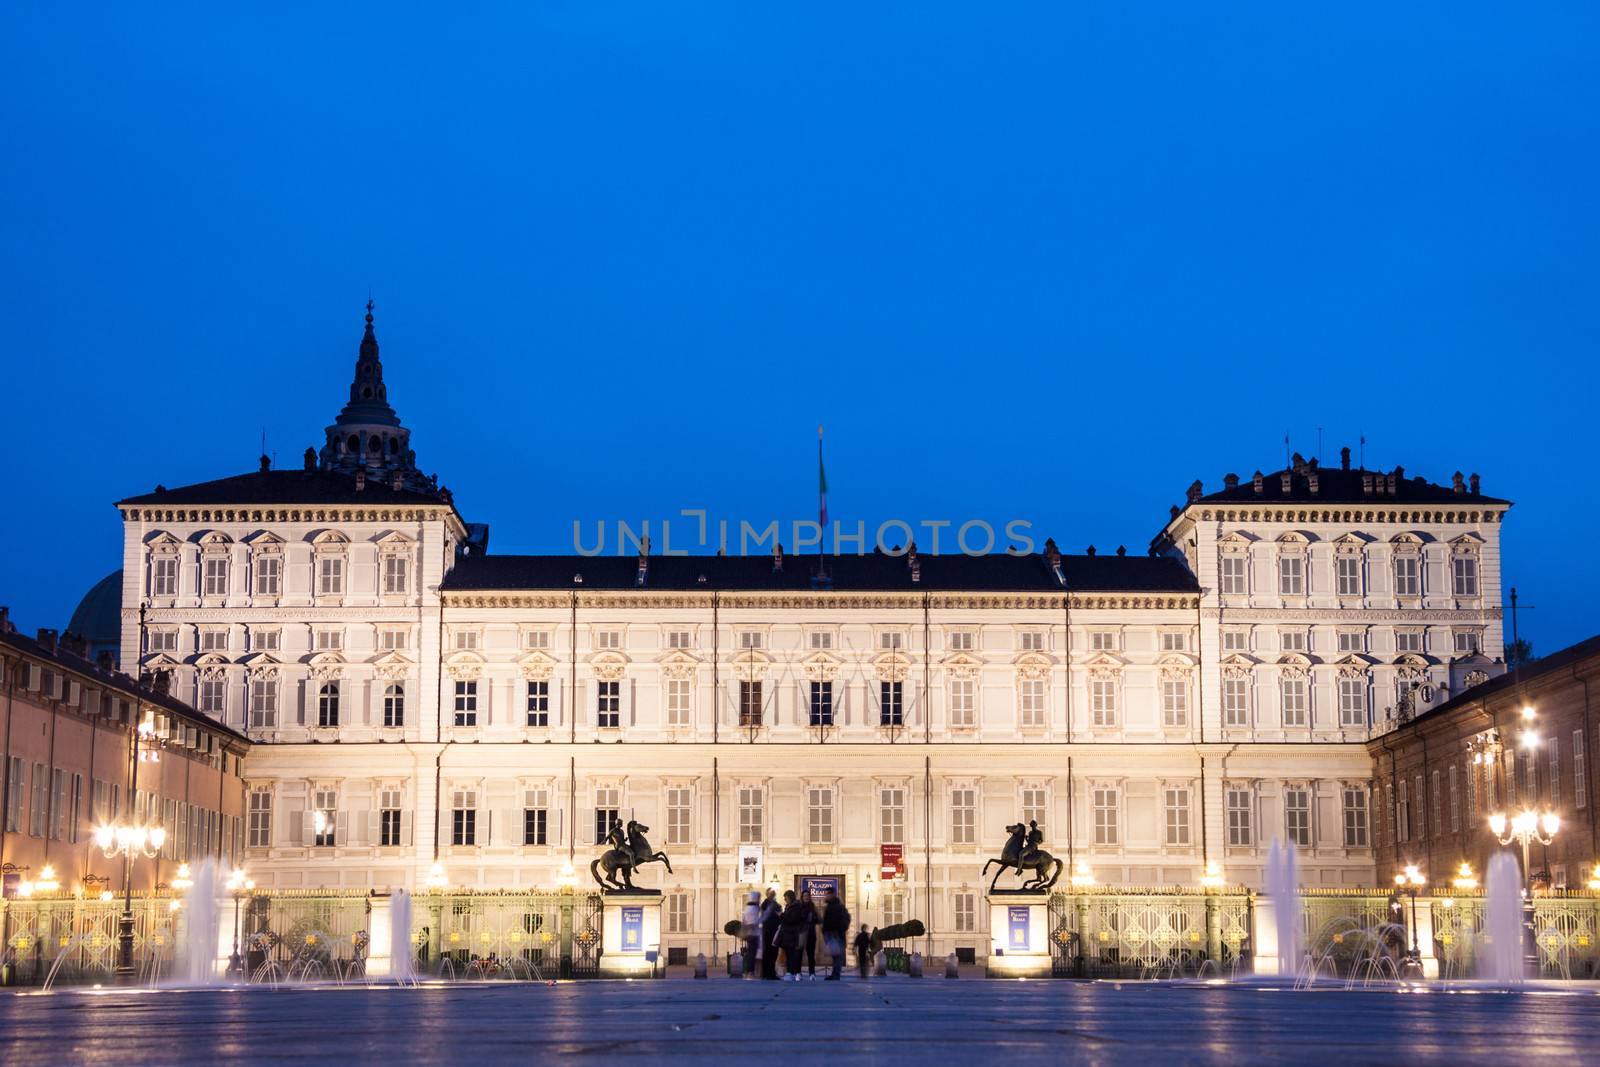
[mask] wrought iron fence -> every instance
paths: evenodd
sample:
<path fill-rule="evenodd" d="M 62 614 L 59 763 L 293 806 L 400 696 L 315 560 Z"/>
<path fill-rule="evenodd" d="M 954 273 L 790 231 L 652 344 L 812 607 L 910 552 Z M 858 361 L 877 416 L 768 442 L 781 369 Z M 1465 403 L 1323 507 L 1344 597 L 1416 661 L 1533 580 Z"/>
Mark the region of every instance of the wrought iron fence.
<path fill-rule="evenodd" d="M 1049 938 L 1053 974 L 1060 977 L 1178 977 L 1235 971 L 1249 941 L 1250 903 L 1248 895 L 1238 890 L 1206 893 L 1160 888 L 1103 887 L 1088 891 L 1053 893 L 1049 902 Z"/>
<path fill-rule="evenodd" d="M 76 983 L 103 980 L 113 976 L 118 961 L 120 921 L 124 911 L 124 900 L 89 900 L 64 894 L 0 902 L 0 929 L 3 933 L 3 946 L 0 950 L 0 984 L 36 985 L 51 980 Z M 136 895 L 133 901 L 134 967 L 141 980 L 156 980 L 170 972 L 177 936 L 177 922 L 169 895 Z"/>

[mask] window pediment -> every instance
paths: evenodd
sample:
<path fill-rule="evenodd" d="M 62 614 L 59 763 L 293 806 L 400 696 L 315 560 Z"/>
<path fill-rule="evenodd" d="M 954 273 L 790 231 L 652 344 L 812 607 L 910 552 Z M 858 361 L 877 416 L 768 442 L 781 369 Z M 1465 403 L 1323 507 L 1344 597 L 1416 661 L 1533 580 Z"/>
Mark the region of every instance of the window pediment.
<path fill-rule="evenodd" d="M 374 666 L 379 677 L 392 680 L 404 677 L 410 674 L 414 666 L 413 662 L 397 651 L 389 651 L 374 658 L 371 662 Z"/>
<path fill-rule="evenodd" d="M 1256 535 L 1247 531 L 1235 530 L 1224 535 L 1218 539 L 1218 546 L 1224 550 L 1239 551 L 1248 550 L 1251 544 L 1260 538 Z"/>
<path fill-rule="evenodd" d="M 475 681 L 481 674 L 485 662 L 481 656 L 469 651 L 461 651 L 452 654 L 446 661 L 446 669 L 454 681 Z"/>
<path fill-rule="evenodd" d="M 1199 662 L 1198 657 L 1190 654 L 1174 651 L 1170 651 L 1162 654 L 1156 663 L 1163 668 L 1180 669 L 1186 670 L 1197 666 Z"/>
<path fill-rule="evenodd" d="M 808 681 L 830 682 L 836 679 L 841 663 L 837 658 L 825 652 L 819 652 L 804 660 L 802 664 L 803 671 Z"/>
<path fill-rule="evenodd" d="M 982 662 L 974 656 L 965 652 L 953 654 L 945 658 L 941 665 L 951 679 L 968 680 L 975 679 L 982 668 Z"/>
<path fill-rule="evenodd" d="M 1015 667 L 1020 679 L 1040 680 L 1048 677 L 1052 664 L 1048 657 L 1038 653 L 1029 653 L 1016 658 Z"/>
<path fill-rule="evenodd" d="M 152 551 L 173 552 L 177 551 L 182 542 L 168 531 L 157 531 L 146 538 L 146 544 Z"/>
<path fill-rule="evenodd" d="M 1408 531 L 1394 535 L 1389 542 L 1397 548 L 1404 546 L 1410 546 L 1415 549 L 1419 549 L 1422 544 L 1431 539 L 1424 534 Z"/>
<path fill-rule="evenodd" d="M 1119 672 L 1127 665 L 1128 661 L 1111 653 L 1102 651 L 1091 657 L 1086 664 L 1091 670 Z"/>
<path fill-rule="evenodd" d="M 874 659 L 873 664 L 878 681 L 893 682 L 903 681 L 910 667 L 910 661 L 900 650 L 894 650 L 880 655 Z"/>
<path fill-rule="evenodd" d="M 1476 554 L 1486 543 L 1482 537 L 1475 533 L 1469 532 L 1452 539 L 1449 543 L 1456 554 Z"/>
<path fill-rule="evenodd" d="M 284 540 L 270 531 L 264 530 L 257 530 L 247 535 L 241 539 L 244 543 L 258 550 L 275 550 L 281 548 Z"/>
<path fill-rule="evenodd" d="M 619 681 L 623 678 L 629 661 L 624 655 L 614 650 L 594 654 L 589 660 L 589 665 L 596 678 L 603 681 Z"/>
<path fill-rule="evenodd" d="M 1430 663 L 1429 657 L 1416 653 L 1403 653 L 1394 660 L 1394 665 L 1419 669 L 1426 668 Z"/>
<path fill-rule="evenodd" d="M 373 538 L 373 542 L 384 548 L 398 550 L 408 550 L 416 543 L 413 539 L 397 531 L 390 530 Z"/>
<path fill-rule="evenodd" d="M 1296 652 L 1289 652 L 1281 655 L 1276 662 L 1279 666 L 1302 674 L 1312 666 L 1313 660 L 1305 654 Z"/>
<path fill-rule="evenodd" d="M 519 671 L 524 679 L 530 681 L 547 681 L 552 678 L 559 662 L 546 652 L 535 650 L 527 653 L 517 660 Z"/>
<path fill-rule="evenodd" d="M 180 662 L 168 653 L 162 652 L 147 656 L 141 661 L 142 665 L 153 670 L 169 670 L 181 666 Z"/>
<path fill-rule="evenodd" d="M 1220 661 L 1223 667 L 1241 671 L 1249 671 L 1259 664 L 1259 660 L 1245 653 L 1235 652 L 1225 657 Z"/>
<path fill-rule="evenodd" d="M 203 551 L 216 552 L 226 551 L 233 543 L 228 536 L 218 531 L 209 531 L 196 535 L 194 540 Z"/>

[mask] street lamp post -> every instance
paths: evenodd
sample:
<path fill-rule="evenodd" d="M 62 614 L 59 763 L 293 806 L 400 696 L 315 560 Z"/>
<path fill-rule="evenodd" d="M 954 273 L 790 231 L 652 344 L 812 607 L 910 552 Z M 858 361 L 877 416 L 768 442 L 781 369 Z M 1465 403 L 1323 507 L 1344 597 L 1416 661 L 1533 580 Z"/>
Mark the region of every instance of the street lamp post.
<path fill-rule="evenodd" d="M 1538 964 L 1530 859 L 1531 844 L 1537 842 L 1545 846 L 1552 843 L 1560 827 L 1560 817 L 1553 812 L 1538 813 L 1531 809 L 1526 809 L 1509 818 L 1503 812 L 1490 815 L 1489 827 L 1501 845 L 1508 846 L 1514 841 L 1520 844 L 1522 853 L 1523 893 L 1523 945 L 1524 969 L 1531 975 L 1537 975 Z"/>
<path fill-rule="evenodd" d="M 1408 969 L 1421 970 L 1421 958 L 1417 924 L 1416 901 L 1421 887 L 1427 882 L 1416 865 L 1407 865 L 1402 872 L 1395 875 L 1394 880 L 1397 890 L 1410 898 L 1410 923 L 1411 945 L 1406 965 Z"/>
<path fill-rule="evenodd" d="M 245 871 L 241 868 L 234 868 L 225 886 L 235 902 L 235 918 L 233 940 L 233 949 L 228 966 L 228 974 L 238 974 L 242 979 L 245 970 L 243 958 L 240 951 L 240 907 L 242 902 L 250 896 L 255 886 L 254 882 L 246 877 Z"/>

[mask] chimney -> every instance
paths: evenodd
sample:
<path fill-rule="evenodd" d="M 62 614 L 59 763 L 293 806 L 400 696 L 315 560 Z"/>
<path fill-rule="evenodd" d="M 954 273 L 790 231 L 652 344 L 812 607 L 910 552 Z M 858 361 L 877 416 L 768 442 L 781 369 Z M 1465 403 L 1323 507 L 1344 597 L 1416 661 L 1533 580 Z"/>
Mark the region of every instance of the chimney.
<path fill-rule="evenodd" d="M 1292 490 L 1292 475 L 1290 471 L 1286 471 L 1281 474 L 1281 487 L 1283 495 L 1289 495 Z"/>
<path fill-rule="evenodd" d="M 1294 473 L 1302 473 L 1306 465 L 1306 461 L 1300 453 L 1296 452 L 1292 454 L 1291 467 Z"/>
<path fill-rule="evenodd" d="M 107 673 L 112 673 L 115 669 L 113 657 L 109 650 L 103 650 L 96 656 L 96 667 Z"/>
<path fill-rule="evenodd" d="M 1372 495 L 1373 491 L 1373 474 L 1363 471 L 1362 478 L 1363 495 Z"/>
<path fill-rule="evenodd" d="M 1469 490 L 1472 495 L 1479 495 L 1480 489 L 1480 476 L 1476 473 L 1472 473 L 1469 478 Z"/>
<path fill-rule="evenodd" d="M 9 606 L 0 606 L 0 634 L 4 634 L 13 632 L 9 617 Z"/>
<path fill-rule="evenodd" d="M 1190 486 L 1187 491 L 1187 499 L 1189 503 L 1194 503 L 1199 501 L 1203 494 L 1202 482 L 1197 478 Z"/>
<path fill-rule="evenodd" d="M 1403 466 L 1397 465 L 1392 476 L 1396 482 L 1401 482 L 1404 480 L 1405 474 Z"/>
<path fill-rule="evenodd" d="M 1172 505 L 1170 509 L 1170 514 L 1172 519 L 1176 519 L 1181 513 L 1182 509 L 1177 505 Z"/>
<path fill-rule="evenodd" d="M 359 492 L 364 491 L 366 484 L 366 471 L 364 467 L 356 471 L 355 478 L 355 490 Z"/>
<path fill-rule="evenodd" d="M 1313 495 L 1317 495 L 1319 491 L 1320 476 L 1313 467 L 1307 475 L 1309 492 Z"/>
<path fill-rule="evenodd" d="M 1464 477 L 1463 473 L 1458 470 L 1452 475 L 1452 491 L 1456 494 L 1461 494 L 1465 492 Z"/>
<path fill-rule="evenodd" d="M 52 655 L 57 649 L 58 633 L 55 629 L 45 628 L 38 628 L 36 637 L 37 643 Z"/>
<path fill-rule="evenodd" d="M 1263 481 L 1264 477 L 1261 471 L 1257 470 L 1253 476 L 1253 490 L 1256 495 L 1261 495 L 1263 491 Z"/>
<path fill-rule="evenodd" d="M 772 569 L 773 573 L 781 573 L 783 569 L 783 551 L 781 542 L 775 543 L 772 560 Z"/>
<path fill-rule="evenodd" d="M 647 534 L 639 543 L 638 561 L 636 579 L 636 585 L 641 587 L 646 586 L 648 570 L 648 557 L 650 542 Z"/>
<path fill-rule="evenodd" d="M 453 504 L 453 493 L 446 487 L 440 487 L 438 494 L 441 500 L 446 504 Z"/>
<path fill-rule="evenodd" d="M 907 551 L 908 565 L 913 583 L 920 583 L 920 561 L 917 554 L 917 549 L 914 540 L 909 542 Z"/>
<path fill-rule="evenodd" d="M 314 448 L 308 447 L 305 451 L 303 457 L 304 470 L 309 472 L 317 470 L 317 456 Z"/>
<path fill-rule="evenodd" d="M 403 475 L 401 471 L 397 470 L 393 472 L 391 479 L 391 489 L 395 491 L 400 491 L 403 486 Z"/>
<path fill-rule="evenodd" d="M 271 461 L 268 455 L 264 454 L 259 457 L 259 472 L 265 474 L 271 469 Z"/>
<path fill-rule="evenodd" d="M 1117 548 L 1116 553 L 1118 557 L 1125 557 L 1127 553 L 1126 545 L 1119 545 Z"/>
<path fill-rule="evenodd" d="M 1224 483 L 1225 489 L 1233 489 L 1237 487 L 1239 483 L 1239 476 L 1235 473 L 1229 473 L 1224 476 Z"/>
<path fill-rule="evenodd" d="M 1351 450 L 1347 446 L 1340 449 L 1341 463 L 1341 469 L 1346 470 L 1350 469 Z"/>
<path fill-rule="evenodd" d="M 170 671 L 158 671 L 153 674 L 152 680 L 154 691 L 159 694 L 164 695 L 168 695 L 170 691 Z"/>
<path fill-rule="evenodd" d="M 1395 495 L 1396 490 L 1397 478 L 1396 473 L 1390 473 L 1386 479 L 1386 494 L 1391 496 Z"/>
<path fill-rule="evenodd" d="M 1090 557 L 1094 557 L 1096 554 L 1096 550 L 1095 546 L 1091 544 L 1087 547 L 1086 554 Z"/>
<path fill-rule="evenodd" d="M 1048 538 L 1045 544 L 1045 552 L 1048 565 L 1054 569 L 1059 569 L 1061 562 L 1061 557 L 1058 547 L 1052 538 Z"/>

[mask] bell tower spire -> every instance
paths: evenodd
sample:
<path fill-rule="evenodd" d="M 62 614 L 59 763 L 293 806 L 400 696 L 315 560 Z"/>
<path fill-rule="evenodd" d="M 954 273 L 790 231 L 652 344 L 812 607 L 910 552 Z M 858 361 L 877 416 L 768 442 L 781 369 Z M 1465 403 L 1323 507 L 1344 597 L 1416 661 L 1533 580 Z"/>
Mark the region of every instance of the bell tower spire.
<path fill-rule="evenodd" d="M 409 433 L 388 401 L 374 325 L 374 304 L 370 297 L 366 304 L 365 326 L 347 402 L 326 432 L 327 439 L 319 457 L 322 470 L 353 474 L 361 470 L 369 478 L 419 491 L 432 491 L 431 483 L 416 470 L 414 453 L 409 446 Z"/>

